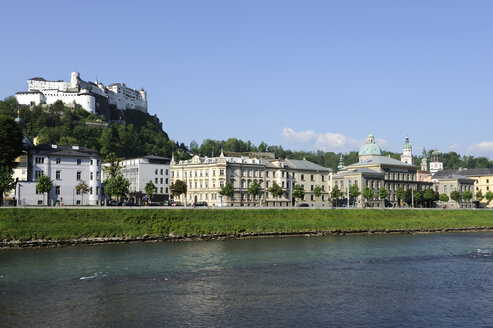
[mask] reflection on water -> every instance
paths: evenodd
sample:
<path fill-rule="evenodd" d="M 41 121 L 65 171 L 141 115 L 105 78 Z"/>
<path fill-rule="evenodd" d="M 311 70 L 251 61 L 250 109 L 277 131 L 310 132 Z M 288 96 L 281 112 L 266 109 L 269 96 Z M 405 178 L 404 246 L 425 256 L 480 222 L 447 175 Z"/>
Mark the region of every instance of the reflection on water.
<path fill-rule="evenodd" d="M 493 327 L 493 260 L 493 233 L 463 233 L 457 234 L 322 237 L 307 237 L 178 243 L 124 244 L 53 249 L 14 250 L 0 252 L 0 326 L 10 327 L 43 326 L 113 327 L 144 326 L 284 327 L 288 326 L 307 327 L 333 326 L 420 327 Z"/>

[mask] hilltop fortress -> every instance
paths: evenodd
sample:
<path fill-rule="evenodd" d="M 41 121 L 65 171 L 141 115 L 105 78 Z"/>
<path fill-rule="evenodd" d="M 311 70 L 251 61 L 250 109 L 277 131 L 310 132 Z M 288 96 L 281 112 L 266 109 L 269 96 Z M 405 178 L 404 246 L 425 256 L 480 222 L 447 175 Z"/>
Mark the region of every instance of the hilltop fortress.
<path fill-rule="evenodd" d="M 50 104 L 60 100 L 66 105 L 77 104 L 86 110 L 91 113 L 98 114 L 107 113 L 110 105 L 115 105 L 118 110 L 135 109 L 147 113 L 147 95 L 145 89 L 138 90 L 127 87 L 124 83 L 115 83 L 105 86 L 97 80 L 93 82 L 87 82 L 81 79 L 79 72 L 72 72 L 70 82 L 60 81 L 48 81 L 43 78 L 39 77 L 32 78 L 27 80 L 28 87 L 28 91 L 16 92 L 16 98 L 19 104 L 29 105 Z"/>

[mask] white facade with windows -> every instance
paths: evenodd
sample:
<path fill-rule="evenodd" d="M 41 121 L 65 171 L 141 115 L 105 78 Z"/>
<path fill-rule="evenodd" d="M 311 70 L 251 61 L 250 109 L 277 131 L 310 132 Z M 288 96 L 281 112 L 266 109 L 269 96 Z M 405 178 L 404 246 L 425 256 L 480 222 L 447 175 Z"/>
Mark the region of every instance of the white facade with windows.
<path fill-rule="evenodd" d="M 101 197 L 101 157 L 94 151 L 86 148 L 75 146 L 40 145 L 28 148 L 27 155 L 28 160 L 26 164 L 24 178 L 19 178 L 16 186 L 15 195 L 18 206 L 35 205 L 99 205 Z M 36 187 L 37 180 L 41 175 L 45 175 L 49 177 L 53 184 L 52 190 L 47 194 L 42 194 L 37 192 Z M 89 188 L 88 194 L 78 194 L 75 187 L 84 181 Z"/>
<path fill-rule="evenodd" d="M 169 199 L 170 171 L 170 160 L 171 159 L 152 155 L 142 157 L 125 159 L 120 162 L 122 168 L 121 173 L 129 182 L 129 194 L 145 194 L 145 185 L 151 180 L 155 186 L 155 194 L 163 196 L 162 199 Z M 103 171 L 103 180 L 106 179 L 105 173 Z"/>

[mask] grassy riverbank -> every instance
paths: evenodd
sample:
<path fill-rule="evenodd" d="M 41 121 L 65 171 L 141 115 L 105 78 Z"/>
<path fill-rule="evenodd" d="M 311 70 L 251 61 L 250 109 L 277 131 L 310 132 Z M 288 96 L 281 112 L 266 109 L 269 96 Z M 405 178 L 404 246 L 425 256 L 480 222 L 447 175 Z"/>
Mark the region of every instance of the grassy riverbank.
<path fill-rule="evenodd" d="M 481 210 L 353 210 L 319 209 L 223 209 L 219 210 L 209 209 L 58 209 L 38 209 L 13 208 L 0 210 L 0 240 L 18 240 L 22 241 L 39 239 L 52 240 L 63 240 L 96 237 L 165 237 L 170 235 L 179 236 L 193 236 L 207 234 L 218 234 L 303 232 L 308 231 L 342 231 L 346 232 L 357 231 L 436 229 L 450 229 L 484 227 L 493 228 L 493 211 Z"/>

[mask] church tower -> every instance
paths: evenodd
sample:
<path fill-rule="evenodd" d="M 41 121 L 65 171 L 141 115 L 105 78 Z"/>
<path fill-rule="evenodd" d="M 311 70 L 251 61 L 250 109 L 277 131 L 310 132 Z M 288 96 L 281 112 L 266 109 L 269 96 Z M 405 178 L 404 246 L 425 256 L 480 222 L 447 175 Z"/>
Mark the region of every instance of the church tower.
<path fill-rule="evenodd" d="M 427 154 L 425 149 L 423 149 L 422 159 L 421 164 L 421 170 L 423 171 L 427 171 L 428 169 L 427 158 Z"/>
<path fill-rule="evenodd" d="M 409 141 L 409 139 L 407 135 L 406 136 L 405 143 L 403 147 L 403 152 L 401 156 L 401 162 L 408 163 L 406 164 L 414 165 L 414 160 L 412 154 L 412 147 Z"/>
<path fill-rule="evenodd" d="M 443 170 L 443 162 L 440 161 L 440 153 L 435 147 L 435 149 L 432 153 L 430 165 L 430 172 L 433 174 L 437 172 L 438 171 Z"/>

